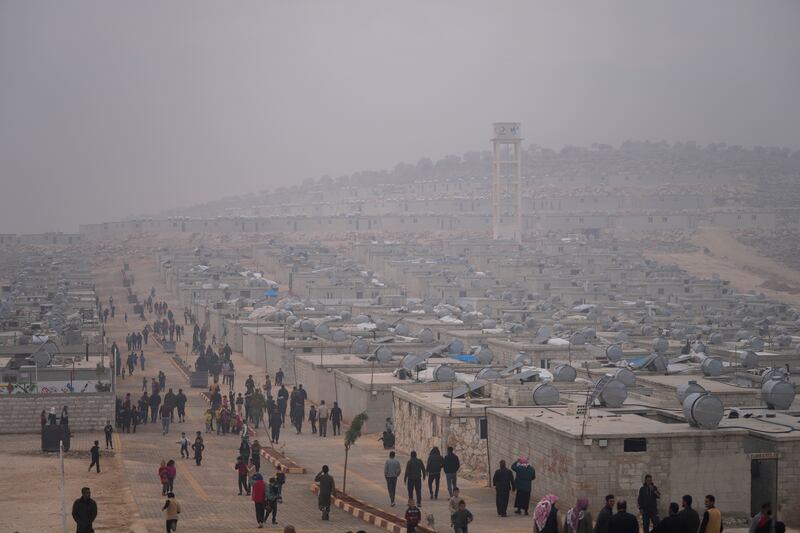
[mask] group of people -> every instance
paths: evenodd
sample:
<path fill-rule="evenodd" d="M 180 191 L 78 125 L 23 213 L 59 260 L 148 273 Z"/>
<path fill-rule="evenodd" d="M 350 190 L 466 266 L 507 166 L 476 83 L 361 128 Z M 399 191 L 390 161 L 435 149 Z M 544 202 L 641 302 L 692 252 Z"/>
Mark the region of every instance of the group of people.
<path fill-rule="evenodd" d="M 156 423 L 160 419 L 162 426 L 162 434 L 166 435 L 170 432 L 171 423 L 177 410 L 177 421 L 181 423 L 185 422 L 187 398 L 182 389 L 178 389 L 178 394 L 174 393 L 172 388 L 169 388 L 162 398 L 160 392 L 166 384 L 166 376 L 161 371 L 158 378 L 153 378 L 151 385 L 151 392 L 149 396 L 146 387 L 146 381 L 143 381 L 144 391 L 135 404 L 131 396 L 128 392 L 124 399 L 116 398 L 116 427 L 124 433 L 135 433 L 138 424 Z"/>

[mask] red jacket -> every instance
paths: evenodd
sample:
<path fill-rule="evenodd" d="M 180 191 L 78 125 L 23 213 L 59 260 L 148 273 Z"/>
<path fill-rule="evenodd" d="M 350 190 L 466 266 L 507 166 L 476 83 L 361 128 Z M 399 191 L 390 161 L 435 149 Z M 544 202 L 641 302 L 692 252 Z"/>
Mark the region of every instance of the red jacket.
<path fill-rule="evenodd" d="M 168 468 L 165 466 L 163 467 L 159 467 L 158 472 L 158 473 L 161 483 L 167 483 L 169 480 L 168 472 Z"/>
<path fill-rule="evenodd" d="M 257 503 L 261 503 L 265 502 L 265 493 L 266 485 L 262 478 L 262 480 L 258 480 L 252 485 L 251 490 L 251 497 L 252 501 Z"/>
<path fill-rule="evenodd" d="M 247 475 L 247 465 L 245 462 L 241 461 L 242 462 L 237 462 L 234 469 L 238 470 L 239 475 Z"/>

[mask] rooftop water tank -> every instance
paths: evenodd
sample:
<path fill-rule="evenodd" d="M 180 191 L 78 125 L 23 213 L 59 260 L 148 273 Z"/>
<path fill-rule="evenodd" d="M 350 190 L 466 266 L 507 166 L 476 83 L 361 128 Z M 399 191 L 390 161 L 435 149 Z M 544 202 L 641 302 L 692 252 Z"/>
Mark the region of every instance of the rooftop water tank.
<path fill-rule="evenodd" d="M 555 366 L 552 370 L 553 377 L 554 381 L 563 382 L 574 382 L 577 376 L 577 371 L 571 366 L 567 364 L 560 364 Z"/>
<path fill-rule="evenodd" d="M 739 358 L 741 366 L 747 369 L 753 369 L 758 368 L 759 364 L 759 357 L 757 353 L 751 350 L 739 352 Z"/>
<path fill-rule="evenodd" d="M 600 404 L 607 407 L 615 408 L 620 407 L 624 402 L 627 397 L 627 388 L 624 383 L 616 379 L 611 379 L 605 386 L 599 395 Z"/>
<path fill-rule="evenodd" d="M 456 373 L 454 369 L 448 365 L 444 364 L 435 368 L 433 372 L 433 377 L 434 381 L 441 382 L 456 382 Z"/>
<path fill-rule="evenodd" d="M 609 361 L 613 362 L 617 362 L 621 359 L 623 355 L 623 351 L 621 346 L 617 344 L 612 344 L 606 348 L 606 355 Z"/>
<path fill-rule="evenodd" d="M 532 395 L 533 403 L 538 406 L 544 406 L 555 405 L 559 403 L 560 395 L 558 389 L 549 383 L 540 383 L 533 388 Z"/>
<path fill-rule="evenodd" d="M 708 377 L 714 377 L 719 376 L 722 372 L 723 366 L 722 362 L 719 358 L 715 357 L 706 357 L 701 364 L 701 369 L 704 375 Z"/>
<path fill-rule="evenodd" d="M 490 367 L 487 367 L 480 370 L 476 375 L 476 379 L 491 380 L 500 379 L 501 377 L 500 373 L 497 370 Z"/>
<path fill-rule="evenodd" d="M 775 376 L 763 384 L 761 389 L 763 401 L 766 403 L 769 409 L 780 410 L 789 409 L 794 401 L 796 391 L 794 384 L 777 376 Z"/>
<path fill-rule="evenodd" d="M 786 370 L 782 368 L 778 367 L 776 368 L 766 368 L 761 374 L 761 382 L 762 386 L 769 381 L 775 378 L 786 379 L 787 375 Z"/>
<path fill-rule="evenodd" d="M 619 368 L 613 372 L 614 378 L 620 381 L 626 385 L 626 387 L 633 387 L 636 383 L 636 377 L 635 373 L 630 370 L 626 368 Z"/>
<path fill-rule="evenodd" d="M 493 352 L 489 348 L 485 346 L 481 346 L 475 353 L 475 357 L 480 364 L 486 365 L 491 363 L 493 359 Z"/>
<path fill-rule="evenodd" d="M 724 408 L 722 403 L 719 399 L 707 392 L 689 394 L 683 401 L 683 413 L 690 425 L 704 429 L 713 429 L 717 428 L 724 415 Z"/>
<path fill-rule="evenodd" d="M 676 390 L 679 401 L 682 405 L 688 395 L 696 393 L 706 392 L 705 389 L 694 380 L 690 380 L 685 384 L 679 385 Z"/>

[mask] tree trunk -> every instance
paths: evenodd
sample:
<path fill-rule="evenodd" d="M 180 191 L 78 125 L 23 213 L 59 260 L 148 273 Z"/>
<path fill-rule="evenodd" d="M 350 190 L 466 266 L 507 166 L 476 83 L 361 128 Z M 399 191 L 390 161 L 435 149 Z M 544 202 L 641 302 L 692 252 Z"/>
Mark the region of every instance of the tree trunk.
<path fill-rule="evenodd" d="M 344 468 L 343 479 L 342 492 L 346 492 L 347 471 L 348 459 L 349 451 L 349 447 L 345 447 L 345 457 Z"/>

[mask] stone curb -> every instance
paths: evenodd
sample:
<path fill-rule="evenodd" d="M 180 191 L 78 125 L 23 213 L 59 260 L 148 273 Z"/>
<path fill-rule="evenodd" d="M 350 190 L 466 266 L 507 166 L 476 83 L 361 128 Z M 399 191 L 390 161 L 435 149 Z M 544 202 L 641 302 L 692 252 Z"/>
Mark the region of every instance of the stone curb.
<path fill-rule="evenodd" d="M 285 459 L 292 464 L 286 464 L 269 452 L 272 448 L 261 448 L 261 454 L 265 459 L 275 467 L 280 467 L 284 471 L 290 474 L 305 474 L 306 470 L 305 468 L 296 464 L 287 457 Z"/>

